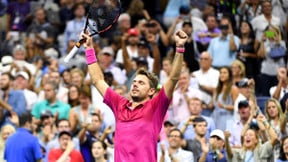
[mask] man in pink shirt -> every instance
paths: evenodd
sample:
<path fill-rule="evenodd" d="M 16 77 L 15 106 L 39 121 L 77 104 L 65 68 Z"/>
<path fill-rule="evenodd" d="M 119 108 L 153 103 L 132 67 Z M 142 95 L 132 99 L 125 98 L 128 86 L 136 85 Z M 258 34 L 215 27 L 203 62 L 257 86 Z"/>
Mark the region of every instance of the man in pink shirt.
<path fill-rule="evenodd" d="M 156 151 L 158 135 L 162 126 L 165 115 L 172 97 L 173 91 L 181 73 L 182 60 L 183 62 L 184 45 L 188 37 L 183 31 L 179 30 L 175 34 L 174 38 L 176 43 L 176 52 L 174 60 L 172 72 L 160 91 L 157 95 L 155 95 L 158 83 L 158 78 L 153 74 L 143 69 L 137 71 L 129 92 L 131 100 L 129 100 L 115 93 L 104 80 L 103 74 L 97 62 L 92 40 L 86 33 L 81 36 L 86 39 L 84 46 L 86 49 L 86 59 L 88 66 L 88 68 L 93 84 L 104 98 L 104 102 L 112 109 L 116 120 L 115 139 L 115 162 L 157 162 L 157 149 Z"/>

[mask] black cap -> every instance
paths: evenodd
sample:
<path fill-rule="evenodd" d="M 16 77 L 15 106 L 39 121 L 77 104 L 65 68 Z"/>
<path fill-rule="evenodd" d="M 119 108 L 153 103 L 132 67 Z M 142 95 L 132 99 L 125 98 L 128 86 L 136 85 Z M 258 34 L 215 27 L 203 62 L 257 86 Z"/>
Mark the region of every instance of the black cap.
<path fill-rule="evenodd" d="M 141 39 L 139 43 L 138 42 L 138 46 L 149 48 L 149 44 L 145 39 Z"/>
<path fill-rule="evenodd" d="M 245 78 L 236 83 L 236 86 L 240 88 L 244 87 L 248 87 L 249 86 L 248 81 L 249 83 L 249 79 Z"/>
<path fill-rule="evenodd" d="M 179 12 L 181 14 L 188 14 L 190 11 L 190 7 L 187 5 L 182 5 L 181 7 L 180 5 Z"/>
<path fill-rule="evenodd" d="M 51 111 L 49 110 L 46 110 L 42 111 L 40 115 L 40 119 L 43 118 L 49 117 L 53 117 L 53 115 Z"/>
<path fill-rule="evenodd" d="M 249 107 L 249 102 L 247 100 L 243 100 L 239 102 L 238 105 L 238 109 L 242 108 Z"/>
<path fill-rule="evenodd" d="M 148 62 L 146 58 L 142 56 L 138 58 L 137 59 L 137 65 L 141 64 L 148 65 Z"/>
<path fill-rule="evenodd" d="M 69 131 L 63 131 L 59 133 L 58 138 L 59 138 L 63 135 L 67 135 L 71 137 L 71 140 L 73 138 L 73 134 Z"/>
<path fill-rule="evenodd" d="M 193 119 L 193 123 L 197 123 L 206 122 L 206 121 L 203 117 L 199 116 L 200 117 L 196 117 Z"/>
<path fill-rule="evenodd" d="M 183 24 L 182 25 L 183 28 L 185 25 L 190 25 L 188 26 L 192 27 L 192 22 L 189 20 L 184 20 Z"/>
<path fill-rule="evenodd" d="M 164 122 L 164 126 L 169 126 L 167 125 L 172 126 L 176 126 L 176 122 L 172 120 L 167 120 Z"/>

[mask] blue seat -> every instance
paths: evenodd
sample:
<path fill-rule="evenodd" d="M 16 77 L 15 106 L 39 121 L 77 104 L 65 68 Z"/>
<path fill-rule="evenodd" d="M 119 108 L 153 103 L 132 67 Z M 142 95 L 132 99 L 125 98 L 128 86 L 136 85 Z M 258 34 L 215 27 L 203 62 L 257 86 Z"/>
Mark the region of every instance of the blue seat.
<path fill-rule="evenodd" d="M 257 97 L 256 98 L 257 104 L 262 112 L 264 115 L 265 113 L 265 105 L 267 101 L 267 100 L 271 98 L 270 96 L 259 96 Z"/>

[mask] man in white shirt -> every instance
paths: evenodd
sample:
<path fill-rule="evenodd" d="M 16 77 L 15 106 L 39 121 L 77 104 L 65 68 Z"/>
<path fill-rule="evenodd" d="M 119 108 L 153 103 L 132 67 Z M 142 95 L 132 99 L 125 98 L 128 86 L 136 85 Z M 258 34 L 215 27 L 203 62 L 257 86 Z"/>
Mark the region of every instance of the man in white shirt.
<path fill-rule="evenodd" d="M 262 40 L 263 32 L 268 26 L 268 25 L 272 25 L 275 26 L 280 27 L 280 20 L 279 18 L 272 15 L 272 6 L 271 1 L 266 1 L 268 0 L 261 2 L 262 12 L 264 14 L 262 14 L 258 16 L 253 19 L 252 19 L 251 23 L 253 27 L 254 31 L 256 31 L 256 36 L 257 40 L 261 41 Z"/>
<path fill-rule="evenodd" d="M 209 109 L 209 103 L 213 102 L 212 101 L 212 96 L 214 91 L 218 84 L 219 76 L 220 75 L 219 71 L 211 67 L 212 61 L 211 55 L 207 52 L 203 52 L 200 56 L 200 69 L 192 73 L 192 74 L 198 81 L 200 90 L 202 94 L 202 98 L 201 99 L 208 107 Z M 203 111 L 203 115 L 209 116 L 212 110 L 207 109 Z"/>

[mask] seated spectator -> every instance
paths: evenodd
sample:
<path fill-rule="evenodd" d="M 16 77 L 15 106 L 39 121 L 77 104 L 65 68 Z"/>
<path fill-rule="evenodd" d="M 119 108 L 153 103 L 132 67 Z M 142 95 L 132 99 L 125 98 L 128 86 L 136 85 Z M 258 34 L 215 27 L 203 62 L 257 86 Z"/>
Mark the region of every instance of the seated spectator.
<path fill-rule="evenodd" d="M 278 158 L 277 156 L 277 161 L 275 162 L 284 162 L 288 161 L 288 153 L 287 155 L 288 151 L 288 136 L 286 136 L 282 138 L 281 142 L 280 153 Z"/>
<path fill-rule="evenodd" d="M 15 128 L 11 125 L 8 124 L 6 125 L 1 128 L 0 137 L 0 162 L 7 162 L 4 159 L 4 155 L 5 145 L 7 138 L 15 132 Z"/>
<path fill-rule="evenodd" d="M 57 148 L 51 149 L 49 153 L 48 154 L 48 160 L 49 162 L 60 161 L 65 161 L 69 160 L 71 162 L 84 162 L 84 160 L 80 152 L 78 151 L 74 148 L 74 144 L 72 140 L 73 137 L 71 133 L 66 131 L 61 131 L 63 132 L 60 132 L 58 137 L 60 145 L 60 148 Z"/>
<path fill-rule="evenodd" d="M 47 82 L 44 86 L 45 98 L 46 99 L 35 104 L 33 108 L 31 113 L 32 113 L 34 121 L 37 123 L 39 123 L 40 116 L 42 111 L 46 110 L 50 110 L 53 114 L 54 115 L 58 114 L 58 119 L 68 119 L 69 115 L 70 107 L 70 105 L 60 101 L 60 100 L 56 98 L 57 90 L 57 85 L 53 82 Z"/>
<path fill-rule="evenodd" d="M 85 75 L 83 71 L 77 68 L 75 68 L 70 71 L 71 77 L 71 84 L 78 86 L 79 88 L 83 86 L 84 84 L 84 79 Z"/>
<path fill-rule="evenodd" d="M 189 111 L 190 116 L 187 118 L 181 121 L 178 127 L 181 131 L 183 135 L 184 139 L 188 140 L 189 139 L 193 139 L 196 137 L 196 133 L 194 129 L 195 128 L 195 124 L 194 122 L 195 118 L 201 117 L 205 120 L 206 124 L 207 131 L 204 132 L 206 132 L 205 136 L 208 140 L 210 134 L 215 128 L 215 124 L 212 118 L 205 116 L 201 115 L 202 111 L 202 101 L 198 98 L 193 97 L 188 99 L 188 105 Z"/>
<path fill-rule="evenodd" d="M 175 129 L 170 130 L 168 137 L 169 144 L 169 148 L 167 149 L 166 149 L 163 147 L 162 146 L 161 152 L 158 153 L 158 162 L 168 162 L 172 161 L 187 162 L 193 162 L 193 153 L 189 151 L 186 151 L 181 148 L 181 141 L 183 138 L 183 136 L 180 130 L 175 128 Z"/>
<path fill-rule="evenodd" d="M 213 131 L 212 131 L 210 135 L 210 138 L 209 143 L 205 143 L 205 141 L 202 141 L 201 144 L 202 149 L 202 153 L 199 159 L 199 162 L 206 162 L 223 161 L 227 161 L 225 146 L 225 138 L 224 134 L 222 130 L 217 129 Z"/>

